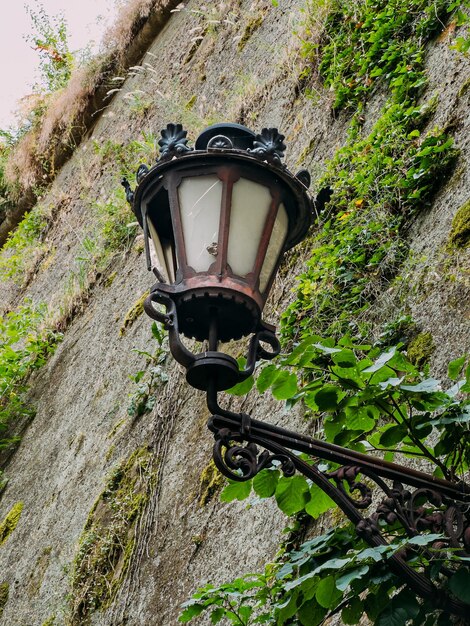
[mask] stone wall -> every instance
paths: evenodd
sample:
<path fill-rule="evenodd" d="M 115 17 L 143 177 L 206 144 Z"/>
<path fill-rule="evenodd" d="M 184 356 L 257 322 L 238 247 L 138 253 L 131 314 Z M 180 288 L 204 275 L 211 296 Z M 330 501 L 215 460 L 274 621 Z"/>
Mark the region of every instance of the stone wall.
<path fill-rule="evenodd" d="M 66 327 L 63 340 L 46 365 L 32 376 L 30 394 L 37 416 L 23 433 L 22 442 L 5 469 L 10 480 L 0 498 L 0 520 L 19 500 L 25 504 L 15 530 L 0 549 L 0 580 L 9 582 L 9 592 L 0 623 L 10 626 L 35 626 L 70 623 L 70 600 L 73 563 L 85 528 L 106 531 L 106 516 L 98 514 L 112 489 L 109 482 L 137 450 L 145 450 L 149 478 L 139 493 L 145 493 L 143 514 L 131 527 L 133 541 L 128 564 L 122 554 L 109 579 L 117 591 L 109 605 L 88 613 L 92 624 L 176 625 L 179 605 L 202 583 L 225 580 L 263 566 L 277 551 L 286 519 L 271 500 L 222 504 L 216 493 L 205 495 L 212 440 L 204 425 L 208 415 L 203 395 L 186 386 L 182 370 L 168 359 L 163 364 L 169 380 L 158 384 L 154 409 L 138 418 L 126 413 L 137 385 L 128 378 L 145 367 L 146 357 L 134 350 L 154 351 L 150 321 L 142 314 L 122 330 L 125 315 L 153 283 L 144 261 L 140 236 L 127 252 L 113 257 L 106 269 L 93 276 L 89 292 Z M 305 165 L 317 177 L 326 161 L 345 140 L 349 114 L 332 115 L 331 94 L 315 83 L 316 99 L 306 98 L 298 83 L 303 64 L 297 35 L 302 19 L 303 0 L 281 0 L 276 8 L 269 0 L 229 0 L 211 7 L 192 0 L 174 14 L 143 57 L 140 70 L 127 78 L 121 91 L 101 115 L 89 136 L 61 170 L 44 201 L 59 206 L 47 236 L 47 248 L 23 286 L 7 281 L 0 284 L 3 310 L 12 309 L 25 297 L 59 306 L 69 280 L 69 272 L 83 252 L 83 241 L 98 225 L 92 203 L 107 200 L 120 183 L 115 163 L 96 148 L 110 141 L 124 145 L 146 133 L 157 132 L 169 122 L 182 122 L 193 139 L 204 126 L 217 121 L 237 121 L 257 130 L 274 125 L 286 134 L 288 167 L 294 171 Z M 442 372 L 446 361 L 469 348 L 469 313 L 468 254 L 463 252 L 446 265 L 445 247 L 454 215 L 468 197 L 470 187 L 468 113 L 469 58 L 451 49 L 445 35 L 430 47 L 427 64 L 430 78 L 429 92 L 439 97 L 433 124 L 450 127 L 461 152 L 458 167 L 430 209 L 413 222 L 409 234 L 413 255 L 403 274 L 403 286 L 382 293 L 377 310 L 392 317 L 399 298 L 405 298 L 413 317 L 445 347 L 433 355 L 436 372 Z M 283 405 L 253 391 L 246 399 L 229 398 L 227 402 L 260 418 L 308 430 L 297 412 L 286 414 Z M 267 308 L 266 320 L 275 322 L 293 296 L 291 291 L 306 256 L 286 261 Z M 377 91 L 366 110 L 366 124 L 372 124 L 384 97 Z M 81 580 L 71 593 L 85 589 Z M 72 623 L 87 623 L 85 616 Z"/>

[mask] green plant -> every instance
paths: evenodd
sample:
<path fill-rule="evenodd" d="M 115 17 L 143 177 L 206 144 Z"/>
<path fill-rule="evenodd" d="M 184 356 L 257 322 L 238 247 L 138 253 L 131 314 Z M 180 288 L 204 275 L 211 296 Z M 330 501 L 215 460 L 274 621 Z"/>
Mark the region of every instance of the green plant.
<path fill-rule="evenodd" d="M 439 610 L 423 606 L 389 569 L 386 559 L 401 550 L 418 551 L 426 542 L 421 539 L 403 539 L 388 546 L 370 547 L 356 537 L 352 525 L 333 529 L 304 543 L 291 552 L 283 551 L 274 563 L 268 564 L 263 573 L 247 575 L 219 586 L 207 585 L 196 592 L 192 599 L 183 604 L 179 622 L 188 622 L 205 612 L 210 613 L 211 623 L 225 622 L 240 626 L 256 624 L 317 626 L 336 614 L 341 614 L 341 624 L 357 624 L 363 615 L 378 626 L 413 624 L 437 624 L 444 626 L 449 623 L 446 615 L 440 616 Z M 468 592 L 465 587 L 470 577 L 470 573 L 464 566 L 459 577 L 456 573 L 449 584 L 460 595 L 468 599 Z"/>
<path fill-rule="evenodd" d="M 150 451 L 144 447 L 135 451 L 130 457 L 115 468 L 108 480 L 105 488 L 93 506 L 80 539 L 78 550 L 72 565 L 70 603 L 71 612 L 69 624 L 78 625 L 88 624 L 94 611 L 108 606 L 113 600 L 127 573 L 134 550 L 136 539 L 135 532 L 151 493 L 155 478 L 154 460 Z"/>
<path fill-rule="evenodd" d="M 17 310 L 6 314 L 0 321 L 0 434 L 7 432 L 12 422 L 24 418 L 30 418 L 34 415 L 34 411 L 25 399 L 28 378 L 31 372 L 44 364 L 49 356 L 54 350 L 57 343 L 61 338 L 61 334 L 53 331 L 43 324 L 48 310 L 45 305 L 38 306 L 28 302 Z M 7 447 L 16 442 L 16 438 L 0 438 L 0 447 Z"/>
<path fill-rule="evenodd" d="M 437 129 L 421 135 L 421 130 L 429 115 L 427 108 L 389 104 L 369 135 L 362 137 L 360 127 L 353 123 L 347 145 L 338 151 L 329 164 L 319 184 L 320 188 L 329 186 L 333 193 L 327 209 L 318 219 L 318 230 L 312 239 L 313 249 L 305 271 L 298 278 L 297 297 L 282 316 L 282 332 L 285 338 L 298 339 L 313 331 L 327 334 L 343 332 L 352 326 L 357 331 L 361 313 L 365 311 L 384 283 L 392 278 L 407 254 L 407 245 L 400 237 L 401 230 L 414 214 L 428 204 L 450 170 L 457 154 L 451 138 Z"/>
<path fill-rule="evenodd" d="M 37 205 L 35 209 L 26 214 L 19 226 L 11 233 L 3 247 L 0 256 L 0 278 L 5 280 L 10 278 L 17 282 L 22 282 L 36 262 L 48 247 L 43 240 L 43 236 L 48 227 L 50 215 L 48 210 L 42 205 Z"/>
<path fill-rule="evenodd" d="M 69 51 L 67 24 L 63 15 L 49 16 L 42 4 L 38 2 L 35 10 L 29 6 L 25 7 L 30 17 L 35 33 L 26 38 L 28 42 L 32 44 L 39 55 L 42 83 L 38 88 L 47 92 L 53 92 L 64 87 L 68 83 L 74 63 L 74 55 Z"/>
<path fill-rule="evenodd" d="M 340 334 L 349 328 L 353 332 L 364 332 L 362 321 L 365 312 L 384 284 L 392 279 L 407 254 L 407 245 L 399 235 L 415 213 L 427 206 L 448 175 L 458 154 L 450 137 L 440 129 L 425 130 L 435 105 L 432 101 L 423 107 L 416 101 L 428 82 L 424 68 L 425 44 L 439 33 L 451 15 L 458 19 L 457 3 L 443 0 L 428 3 L 423 0 L 375 0 L 364 2 L 349 0 L 335 0 L 331 5 L 321 42 L 306 38 L 303 42 L 303 53 L 308 62 L 317 64 L 326 86 L 335 93 L 334 107 L 356 109 L 346 144 L 329 163 L 316 187 L 330 187 L 333 193 L 326 210 L 318 219 L 318 230 L 312 239 L 313 251 L 305 272 L 300 276 L 296 299 L 282 318 L 284 339 L 298 339 L 311 333 Z M 389 89 L 390 95 L 370 133 L 364 137 L 362 131 L 362 111 L 367 97 L 378 83 Z M 312 24 L 307 24 L 307 35 L 313 31 Z M 315 14 L 311 7 L 310 21 L 314 22 Z"/>
<path fill-rule="evenodd" d="M 303 53 L 307 60 L 312 62 L 319 57 L 319 71 L 327 88 L 331 88 L 335 94 L 334 108 L 354 107 L 361 103 L 378 83 L 384 82 L 390 87 L 396 102 L 415 99 L 427 82 L 424 72 L 424 44 L 438 34 L 454 9 L 456 3 L 446 0 L 436 0 L 429 2 L 422 0 L 376 0 L 361 2 L 354 0 L 334 0 L 325 24 L 325 37 L 319 44 L 307 40 L 303 42 Z"/>
<path fill-rule="evenodd" d="M 129 396 L 130 402 L 127 411 L 130 416 L 134 418 L 138 418 L 147 413 L 151 412 L 156 402 L 156 392 L 160 386 L 168 381 L 168 376 L 163 367 L 166 361 L 168 355 L 167 338 L 161 327 L 155 321 L 152 325 L 152 334 L 157 342 L 157 349 L 152 353 L 139 350 L 134 350 L 147 358 L 147 368 L 139 371 L 129 378 L 138 386 Z"/>
<path fill-rule="evenodd" d="M 326 441 L 361 451 L 375 450 L 391 461 L 395 455 L 424 459 L 433 467 L 435 476 L 456 480 L 467 473 L 470 465 L 470 367 L 466 356 L 449 362 L 448 375 L 450 382 L 445 392 L 439 381 L 424 377 L 399 347 L 384 348 L 355 344 L 346 336 L 339 341 L 310 337 L 299 344 L 291 354 L 264 368 L 256 379 L 257 390 L 262 393 L 270 389 L 275 399 L 286 400 L 289 406 L 302 400 L 310 412 L 311 419 L 323 418 L 321 432 Z M 262 623 L 281 625 L 286 624 L 320 624 L 328 617 L 340 611 L 345 624 L 358 624 L 365 613 L 375 624 L 385 626 L 390 623 L 445 624 L 437 606 L 417 599 L 390 570 L 387 559 L 398 552 L 406 551 L 408 563 L 418 570 L 433 570 L 434 583 L 445 588 L 462 601 L 470 602 L 469 588 L 470 576 L 465 558 L 457 551 L 436 552 L 432 545 L 443 536 L 431 532 L 410 538 L 402 528 L 390 522 L 387 527 L 390 545 L 371 548 L 357 536 L 352 526 L 340 526 L 310 540 L 291 552 L 283 550 L 275 563 L 267 566 L 263 574 L 249 575 L 218 587 L 209 585 L 201 589 L 185 605 L 179 621 L 186 622 L 206 611 L 210 612 L 213 624 L 225 618 L 232 624 L 243 625 Z M 223 501 L 248 499 L 252 489 L 259 498 L 274 497 L 280 509 L 288 516 L 304 512 L 315 520 L 335 504 L 315 485 L 298 474 L 291 478 L 283 477 L 276 465 L 261 471 L 250 481 L 229 483 L 220 496 Z M 449 568 L 453 563 L 454 573 L 449 575 Z M 326 463 L 327 469 L 335 469 L 334 465 Z"/>

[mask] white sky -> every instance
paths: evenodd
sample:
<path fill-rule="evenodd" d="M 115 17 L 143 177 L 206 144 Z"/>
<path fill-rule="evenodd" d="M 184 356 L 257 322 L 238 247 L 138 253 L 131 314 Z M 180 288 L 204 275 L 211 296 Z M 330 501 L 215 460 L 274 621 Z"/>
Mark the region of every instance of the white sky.
<path fill-rule="evenodd" d="M 37 0 L 0 0 L 0 128 L 5 128 L 15 123 L 14 113 L 19 99 L 32 92 L 32 85 L 39 79 L 39 54 L 31 48 L 31 44 L 26 41 L 23 36 L 33 32 L 30 16 L 26 13 L 25 4 L 37 12 Z M 117 11 L 115 0 L 41 0 L 46 12 L 50 17 L 60 13 L 64 15 L 68 25 L 69 39 L 69 46 L 72 51 L 83 48 L 92 40 L 97 46 L 105 29 L 111 23 Z"/>

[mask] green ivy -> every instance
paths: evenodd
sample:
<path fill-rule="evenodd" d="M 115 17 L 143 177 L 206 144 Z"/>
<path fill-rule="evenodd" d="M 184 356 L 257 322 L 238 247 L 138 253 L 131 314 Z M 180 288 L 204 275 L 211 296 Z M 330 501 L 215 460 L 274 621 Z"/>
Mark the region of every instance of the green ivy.
<path fill-rule="evenodd" d="M 435 534 L 424 538 L 403 539 L 387 546 L 370 547 L 356 537 L 352 525 L 334 529 L 303 543 L 298 549 L 282 554 L 275 563 L 268 564 L 263 573 L 246 575 L 217 587 L 209 584 L 197 591 L 190 600 L 183 604 L 179 621 L 185 623 L 202 614 L 209 614 L 212 624 L 222 622 L 242 626 L 256 624 L 317 626 L 333 615 L 340 614 L 342 624 L 357 624 L 364 615 L 377 626 L 433 625 L 447 626 L 449 618 L 436 608 L 422 605 L 413 593 L 405 587 L 391 571 L 387 563 L 389 557 L 404 549 L 420 553 L 421 548 L 437 538 Z M 468 597 L 470 574 L 466 567 L 450 578 L 449 587 L 457 591 L 456 595 L 463 600 Z"/>
<path fill-rule="evenodd" d="M 320 74 L 327 88 L 333 90 L 335 95 L 334 108 L 354 108 L 365 101 L 376 85 L 387 85 L 391 90 L 396 102 L 414 100 L 422 91 L 426 83 L 424 68 L 425 44 L 438 35 L 450 17 L 460 26 L 469 20 L 460 8 L 461 3 L 449 0 L 378 0 L 334 0 L 325 23 L 325 36 L 319 44 L 308 40 L 303 41 L 303 54 L 308 63 L 318 63 Z"/>
<path fill-rule="evenodd" d="M 298 344 L 291 354 L 266 367 L 251 382 L 261 394 L 270 390 L 275 399 L 286 400 L 289 407 L 302 399 L 313 419 L 323 418 L 320 434 L 324 440 L 363 452 L 374 450 L 390 461 L 397 455 L 425 460 L 433 467 L 435 476 L 456 480 L 465 475 L 470 465 L 470 366 L 466 355 L 449 363 L 447 384 L 428 378 L 409 360 L 402 346 L 384 347 L 354 344 L 347 335 L 338 341 L 312 336 Z M 387 560 L 393 555 L 406 549 L 408 563 L 414 568 L 433 572 L 434 583 L 469 605 L 470 573 L 461 552 L 434 553 L 433 545 L 442 535 L 426 533 L 410 538 L 397 524 L 384 524 L 382 529 L 390 538 L 390 545 L 372 548 L 356 535 L 352 526 L 338 527 L 308 541 L 295 550 L 283 554 L 261 574 L 248 575 L 217 587 L 209 585 L 201 589 L 184 606 L 179 621 L 186 622 L 207 611 L 215 624 L 224 619 L 233 624 L 242 625 L 265 623 L 280 626 L 285 624 L 318 625 L 335 613 L 341 613 L 342 624 L 357 624 L 365 614 L 376 625 L 445 625 L 447 618 L 430 601 L 422 602 L 391 573 Z M 290 478 L 282 477 L 279 466 L 274 465 L 245 482 L 230 481 L 221 494 L 221 501 L 246 500 L 253 491 L 257 498 L 274 497 L 281 511 L 290 516 L 301 513 L 315 519 L 334 507 L 334 503 L 312 482 L 299 475 Z M 324 462 L 323 471 L 336 469 L 335 464 Z"/>
<path fill-rule="evenodd" d="M 298 278 L 295 301 L 288 307 L 281 319 L 283 336 L 288 339 L 298 339 L 311 333 L 336 334 L 346 330 L 359 331 L 359 315 L 367 309 L 374 297 L 395 273 L 407 254 L 408 246 L 400 237 L 401 230 L 413 215 L 429 203 L 450 170 L 458 153 L 454 147 L 452 138 L 437 129 L 422 134 L 422 129 L 429 116 L 429 108 L 410 105 L 389 104 L 370 134 L 363 138 L 357 122 L 353 124 L 348 142 L 329 163 L 319 186 L 329 186 L 333 192 L 329 207 L 319 218 L 317 231 L 313 238 L 313 249 L 305 271 Z"/>
<path fill-rule="evenodd" d="M 57 343 L 61 339 L 62 335 L 49 329 L 43 324 L 48 308 L 44 305 L 37 305 L 27 302 L 17 310 L 6 314 L 0 320 L 0 448 L 8 447 L 17 441 L 5 435 L 12 423 L 20 419 L 29 418 L 34 415 L 34 411 L 26 400 L 27 380 L 32 371 L 42 366 L 53 351 Z"/>
<path fill-rule="evenodd" d="M 153 353 L 148 352 L 135 349 L 134 351 L 144 356 L 147 360 L 147 368 L 139 371 L 130 377 L 137 387 L 129 395 L 130 402 L 126 412 L 133 418 L 138 418 L 152 411 L 157 399 L 157 391 L 164 384 L 168 382 L 168 376 L 164 369 L 164 366 L 169 354 L 167 336 L 161 326 L 154 322 L 152 325 L 152 334 L 157 343 L 157 347 Z"/>
<path fill-rule="evenodd" d="M 335 93 L 334 108 L 348 107 L 356 109 L 345 146 L 336 153 L 317 184 L 317 188 L 329 187 L 333 193 L 325 211 L 318 217 L 316 234 L 312 237 L 312 253 L 305 272 L 300 275 L 295 300 L 282 317 L 282 332 L 285 339 L 300 339 L 312 332 L 338 335 L 346 331 L 361 332 L 361 316 L 382 288 L 396 273 L 408 253 L 408 245 L 399 237 L 413 215 L 428 205 L 449 174 L 458 154 L 451 137 L 441 129 L 427 129 L 436 102 L 418 105 L 418 99 L 427 82 L 424 66 L 425 45 L 442 30 L 450 15 L 458 21 L 460 13 L 454 2 L 439 0 L 429 3 L 422 0 L 383 0 L 356 2 L 349 0 L 335 0 L 326 21 L 324 42 L 303 41 L 303 52 L 308 62 L 317 63 L 326 86 Z M 362 129 L 365 100 L 375 85 L 380 83 L 390 95 L 371 131 L 366 135 Z"/>

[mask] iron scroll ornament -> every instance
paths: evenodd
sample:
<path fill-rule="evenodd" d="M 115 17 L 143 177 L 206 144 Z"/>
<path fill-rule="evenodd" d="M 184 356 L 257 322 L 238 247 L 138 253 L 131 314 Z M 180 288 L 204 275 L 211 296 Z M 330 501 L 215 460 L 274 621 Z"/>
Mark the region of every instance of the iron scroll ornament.
<path fill-rule="evenodd" d="M 260 471 L 278 462 L 278 468 L 287 476 L 292 476 L 297 471 L 310 480 L 329 496 L 355 526 L 356 533 L 372 547 L 388 545 L 385 524 L 399 523 L 408 537 L 412 538 L 427 530 L 444 535 L 430 547 L 434 550 L 452 549 L 462 556 L 470 557 L 470 488 L 464 483 L 457 484 L 408 468 L 256 420 L 245 414 L 232 412 L 220 407 L 217 401 L 217 391 L 212 388 L 207 391 L 207 402 L 211 415 L 207 424 L 215 439 L 213 454 L 215 465 L 228 478 L 238 481 L 245 481 L 252 478 Z M 390 556 L 388 562 L 392 571 L 418 595 L 431 602 L 434 607 L 446 613 L 469 619 L 470 606 L 437 587 L 426 575 L 412 568 L 406 561 L 412 551 L 403 550 Z M 319 460 L 338 464 L 339 468 L 331 472 L 322 471 L 317 464 Z M 365 513 L 373 505 L 376 488 L 382 492 L 383 496 L 370 514 Z"/>

